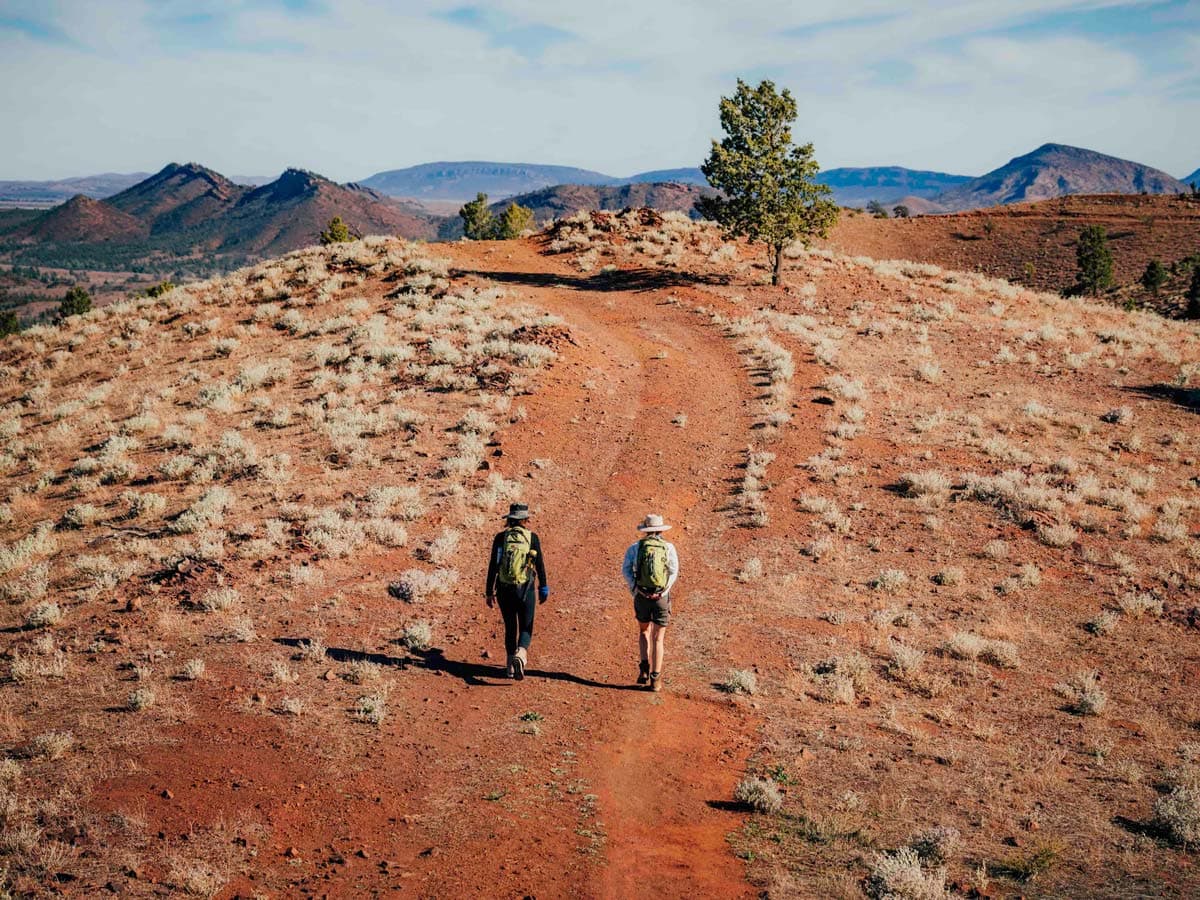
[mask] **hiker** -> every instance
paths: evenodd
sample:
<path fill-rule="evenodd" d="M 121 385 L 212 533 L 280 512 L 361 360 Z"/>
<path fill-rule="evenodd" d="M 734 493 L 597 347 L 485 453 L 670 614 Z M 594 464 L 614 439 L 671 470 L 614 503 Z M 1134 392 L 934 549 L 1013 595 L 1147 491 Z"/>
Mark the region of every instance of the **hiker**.
<path fill-rule="evenodd" d="M 505 517 L 507 527 L 495 536 L 490 554 L 485 593 L 487 605 L 491 608 L 498 603 L 503 617 L 507 658 L 506 673 L 509 678 L 523 680 L 527 663 L 527 655 L 531 642 L 536 607 L 534 589 L 534 576 L 536 572 L 539 602 L 544 603 L 550 594 L 539 537 L 524 525 L 531 515 L 526 505 L 513 503 Z"/>
<path fill-rule="evenodd" d="M 637 528 L 644 535 L 627 550 L 623 564 L 623 574 L 634 601 L 634 609 L 639 628 L 639 642 L 640 660 L 637 685 L 650 685 L 650 691 L 661 692 L 661 676 L 664 653 L 664 640 L 671 613 L 670 592 L 678 576 L 679 566 L 676 548 L 662 537 L 662 533 L 673 527 L 665 524 L 661 515 L 649 514 Z"/>

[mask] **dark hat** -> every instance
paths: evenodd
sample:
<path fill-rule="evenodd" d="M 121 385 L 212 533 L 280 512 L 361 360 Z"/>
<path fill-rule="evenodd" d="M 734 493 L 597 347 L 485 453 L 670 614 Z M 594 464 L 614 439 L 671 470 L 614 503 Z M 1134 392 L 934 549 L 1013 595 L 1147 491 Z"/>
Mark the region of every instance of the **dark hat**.
<path fill-rule="evenodd" d="M 522 520 L 526 519 L 531 515 L 526 504 L 513 503 L 504 518 L 508 520 Z"/>

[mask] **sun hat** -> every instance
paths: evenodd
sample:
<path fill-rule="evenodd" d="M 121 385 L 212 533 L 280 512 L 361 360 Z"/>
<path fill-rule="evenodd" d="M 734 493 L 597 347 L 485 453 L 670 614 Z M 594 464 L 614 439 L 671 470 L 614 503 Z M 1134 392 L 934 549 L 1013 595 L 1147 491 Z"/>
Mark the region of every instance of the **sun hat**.
<path fill-rule="evenodd" d="M 527 504 L 513 503 L 504 518 L 508 520 L 523 520 L 529 518 L 530 514 Z"/>
<path fill-rule="evenodd" d="M 638 528 L 639 532 L 651 533 L 664 532 L 673 526 L 664 524 L 663 516 L 656 514 L 648 514 Z"/>

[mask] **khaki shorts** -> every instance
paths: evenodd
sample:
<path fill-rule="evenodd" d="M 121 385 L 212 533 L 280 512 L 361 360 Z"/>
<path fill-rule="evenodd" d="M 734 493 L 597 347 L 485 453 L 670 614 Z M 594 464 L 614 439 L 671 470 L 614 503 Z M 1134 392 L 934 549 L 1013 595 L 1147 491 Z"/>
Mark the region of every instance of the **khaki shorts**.
<path fill-rule="evenodd" d="M 669 595 L 665 595 L 657 599 L 646 597 L 639 592 L 634 594 L 634 610 L 638 623 L 646 623 L 651 622 L 664 627 L 669 624 L 671 609 L 671 603 Z"/>

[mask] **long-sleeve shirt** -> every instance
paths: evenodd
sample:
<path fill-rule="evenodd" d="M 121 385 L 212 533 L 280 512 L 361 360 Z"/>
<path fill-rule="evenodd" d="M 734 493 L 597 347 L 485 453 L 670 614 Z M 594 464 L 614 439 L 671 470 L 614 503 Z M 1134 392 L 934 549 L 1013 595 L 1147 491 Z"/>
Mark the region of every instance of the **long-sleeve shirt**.
<path fill-rule="evenodd" d="M 486 582 L 485 594 L 489 596 L 494 595 L 496 586 L 499 569 L 503 554 L 504 540 L 507 528 L 494 537 L 490 556 Z M 545 562 L 538 535 L 530 531 L 532 559 L 539 587 L 543 587 L 547 585 Z"/>
<path fill-rule="evenodd" d="M 640 540 L 629 547 L 625 555 L 623 565 L 623 575 L 631 595 L 636 592 L 637 562 Z M 664 541 L 667 551 L 667 564 L 668 582 L 663 592 L 664 596 L 669 594 L 678 576 L 679 570 L 679 563 L 676 548 L 672 543 Z"/>

